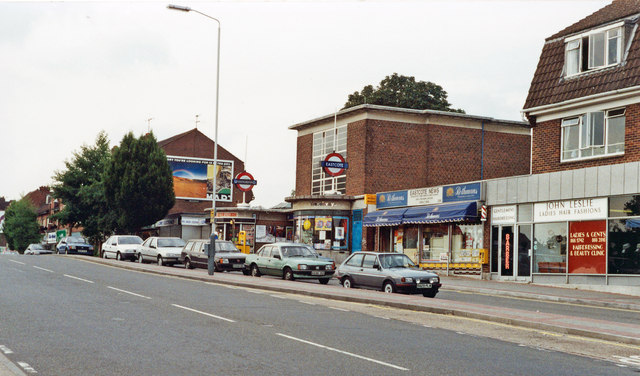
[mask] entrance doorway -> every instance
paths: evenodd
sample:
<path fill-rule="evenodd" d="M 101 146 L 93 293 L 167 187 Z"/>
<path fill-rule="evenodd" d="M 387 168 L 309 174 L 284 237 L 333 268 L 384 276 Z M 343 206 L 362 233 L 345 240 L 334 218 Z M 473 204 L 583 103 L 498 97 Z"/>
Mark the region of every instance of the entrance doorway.
<path fill-rule="evenodd" d="M 531 240 L 532 224 L 514 226 L 510 225 L 492 226 L 492 247 L 491 251 L 492 261 L 492 272 L 496 273 L 503 280 L 512 280 L 529 281 L 531 273 Z"/>

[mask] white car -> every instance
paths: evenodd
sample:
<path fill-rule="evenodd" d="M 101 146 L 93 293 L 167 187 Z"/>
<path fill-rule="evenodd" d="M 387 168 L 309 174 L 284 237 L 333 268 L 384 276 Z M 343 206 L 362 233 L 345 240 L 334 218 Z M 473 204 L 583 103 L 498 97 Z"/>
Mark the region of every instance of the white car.
<path fill-rule="evenodd" d="M 108 238 L 106 242 L 102 244 L 102 254 L 103 258 L 114 258 L 117 260 L 128 260 L 135 261 L 138 257 L 140 245 L 141 245 L 143 241 L 139 236 L 133 235 L 115 235 Z"/>
<path fill-rule="evenodd" d="M 138 256 L 138 262 L 142 263 L 146 261 L 155 262 L 159 265 L 172 265 L 180 262 L 180 258 L 181 252 L 186 243 L 185 241 L 180 238 L 174 237 L 150 237 L 142 243 Z"/>

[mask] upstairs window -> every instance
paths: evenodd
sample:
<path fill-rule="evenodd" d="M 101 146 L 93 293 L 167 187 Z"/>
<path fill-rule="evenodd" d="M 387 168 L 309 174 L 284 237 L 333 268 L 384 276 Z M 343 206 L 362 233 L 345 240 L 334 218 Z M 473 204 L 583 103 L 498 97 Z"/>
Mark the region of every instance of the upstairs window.
<path fill-rule="evenodd" d="M 576 117 L 568 118 L 562 120 L 562 146 L 561 161 L 595 158 L 604 156 L 624 154 L 625 118 L 625 109 L 610 110 L 591 112 Z"/>
<path fill-rule="evenodd" d="M 342 194 L 346 194 L 346 174 L 337 177 L 333 177 L 326 173 L 321 166 L 321 162 L 329 153 L 333 152 L 340 153 L 343 157 L 347 158 L 347 126 L 346 125 L 319 132 L 313 133 L 312 165 L 312 186 L 311 195 L 321 195 L 327 192 L 338 192 Z"/>
<path fill-rule="evenodd" d="M 565 75 L 569 76 L 593 70 L 615 65 L 620 63 L 622 58 L 622 33 L 623 27 L 619 25 L 606 29 L 600 29 L 566 40 L 565 49 Z"/>

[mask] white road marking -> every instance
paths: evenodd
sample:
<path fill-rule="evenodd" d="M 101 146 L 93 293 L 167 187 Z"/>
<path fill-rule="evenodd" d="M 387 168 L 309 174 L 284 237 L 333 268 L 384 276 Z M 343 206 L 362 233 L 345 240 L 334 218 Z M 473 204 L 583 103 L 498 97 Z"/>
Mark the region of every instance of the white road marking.
<path fill-rule="evenodd" d="M 92 281 L 81 278 L 66 274 L 64 274 L 64 276 L 70 278 L 78 280 L 89 283 L 95 283 Z"/>
<path fill-rule="evenodd" d="M 27 363 L 25 362 L 17 362 L 18 365 L 24 369 L 27 373 L 34 374 L 38 373 L 36 370 Z"/>
<path fill-rule="evenodd" d="M 382 365 L 404 371 L 409 371 L 409 369 L 392 364 L 352 353 L 330 347 L 312 342 L 294 337 L 290 336 L 280 333 L 275 333 L 282 337 L 314 346 L 346 355 L 360 359 L 368 361 Z"/>
<path fill-rule="evenodd" d="M 12 354 L 13 352 L 13 351 L 6 347 L 7 346 L 1 345 L 0 346 L 0 351 L 1 351 L 5 354 Z"/>
<path fill-rule="evenodd" d="M 10 261 L 18 264 L 25 265 L 27 264 L 24 263 L 19 261 L 13 260 L 8 260 Z"/>
<path fill-rule="evenodd" d="M 41 267 L 35 266 L 33 266 L 34 268 L 48 272 L 53 273 L 55 273 L 51 270 L 47 269 Z"/>
<path fill-rule="evenodd" d="M 172 306 L 179 308 L 197 313 L 214 318 L 225 321 L 230 322 L 235 322 L 237 321 L 233 320 L 219 316 L 204 312 L 190 308 L 182 306 L 176 304 L 172 304 Z"/>
<path fill-rule="evenodd" d="M 316 305 L 316 303 L 308 302 L 300 300 L 299 301 L 299 302 L 304 304 L 311 305 Z"/>
<path fill-rule="evenodd" d="M 349 310 L 341 308 L 335 307 L 329 307 L 330 309 L 346 312 L 350 312 Z"/>
<path fill-rule="evenodd" d="M 373 315 L 373 317 L 386 320 L 390 320 L 390 318 L 388 317 L 379 316 Z"/>
<path fill-rule="evenodd" d="M 107 286 L 107 288 L 124 293 L 129 294 L 134 296 L 143 298 L 147 299 L 151 299 L 151 298 L 146 296 L 135 293 L 128 291 L 116 288 L 111 286 Z"/>
<path fill-rule="evenodd" d="M 627 365 L 635 366 L 636 367 L 640 367 L 640 355 L 634 355 L 627 357 L 617 356 L 613 356 L 618 361 Z"/>
<path fill-rule="evenodd" d="M 282 299 L 287 299 L 289 298 L 285 296 L 275 295 L 269 295 L 272 297 Z"/>

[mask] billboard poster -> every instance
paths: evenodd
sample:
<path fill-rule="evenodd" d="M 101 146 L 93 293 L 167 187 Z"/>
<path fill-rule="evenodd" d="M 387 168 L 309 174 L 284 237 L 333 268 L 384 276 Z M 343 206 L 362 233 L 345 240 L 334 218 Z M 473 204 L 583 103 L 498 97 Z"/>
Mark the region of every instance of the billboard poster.
<path fill-rule="evenodd" d="M 606 267 L 607 229 L 605 220 L 593 221 L 570 222 L 569 227 L 568 272 L 576 274 L 606 274 Z"/>
<path fill-rule="evenodd" d="M 216 201 L 228 202 L 232 202 L 232 197 L 233 161 L 223 160 L 217 160 L 217 167 L 214 171 L 213 159 L 208 159 L 189 157 L 167 156 L 168 162 L 172 170 L 174 190 L 175 195 L 177 199 L 200 200 L 212 200 L 213 194 L 213 177 L 215 172 L 216 176 Z"/>

